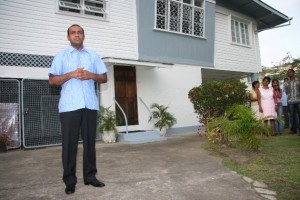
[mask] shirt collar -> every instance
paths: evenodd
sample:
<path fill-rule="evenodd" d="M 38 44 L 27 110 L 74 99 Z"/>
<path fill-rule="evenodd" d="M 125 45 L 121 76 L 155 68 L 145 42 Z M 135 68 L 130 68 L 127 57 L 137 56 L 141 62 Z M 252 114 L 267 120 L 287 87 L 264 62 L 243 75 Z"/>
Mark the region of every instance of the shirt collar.
<path fill-rule="evenodd" d="M 69 53 L 73 53 L 74 51 L 78 51 L 78 50 L 71 46 L 67 49 Z M 86 51 L 87 53 L 87 50 L 84 46 L 83 48 L 80 52 Z"/>

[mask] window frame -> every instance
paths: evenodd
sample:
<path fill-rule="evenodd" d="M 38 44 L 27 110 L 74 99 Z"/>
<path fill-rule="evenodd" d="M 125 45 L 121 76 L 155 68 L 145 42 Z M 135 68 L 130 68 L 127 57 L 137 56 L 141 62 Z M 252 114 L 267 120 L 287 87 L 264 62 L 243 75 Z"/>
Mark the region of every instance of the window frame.
<path fill-rule="evenodd" d="M 230 39 L 232 44 L 234 44 L 247 47 L 251 47 L 251 39 L 250 35 L 251 27 L 252 23 L 250 21 L 232 16 L 231 15 L 230 22 Z"/>
<path fill-rule="evenodd" d="M 155 0 L 154 30 L 163 31 L 172 33 L 185 35 L 193 37 L 201 38 L 205 38 L 205 4 L 206 0 Z M 158 3 L 162 3 L 162 5 L 167 5 L 160 11 L 158 11 Z M 195 13 L 198 12 L 199 15 L 197 23 L 195 20 Z M 177 4 L 178 12 L 171 12 L 171 9 L 175 9 Z M 158 24 L 158 19 L 161 18 L 163 23 Z M 184 12 L 189 12 L 190 10 L 190 14 L 184 15 Z M 190 19 L 185 19 L 186 16 L 190 17 Z M 195 32 L 199 32 L 199 34 L 195 34 Z M 189 27 L 185 30 L 184 27 Z M 197 25 L 198 29 L 195 29 Z"/>
<path fill-rule="evenodd" d="M 108 13 L 109 8 L 110 0 L 77 0 L 80 2 L 78 3 L 69 2 L 65 0 L 56 0 L 56 13 L 67 15 L 76 16 L 80 16 L 86 18 L 90 18 L 94 19 L 107 21 L 108 20 L 109 12 Z M 103 4 L 103 8 L 90 5 L 86 5 L 86 3 L 96 3 Z M 59 8 L 63 7 L 62 8 L 78 10 L 80 12 L 75 12 L 62 10 Z M 99 16 L 95 15 L 95 14 L 102 14 L 104 16 Z M 87 12 L 94 13 L 94 14 L 94 15 L 85 13 Z M 73 6 L 70 5 L 74 4 L 73 5 Z"/>

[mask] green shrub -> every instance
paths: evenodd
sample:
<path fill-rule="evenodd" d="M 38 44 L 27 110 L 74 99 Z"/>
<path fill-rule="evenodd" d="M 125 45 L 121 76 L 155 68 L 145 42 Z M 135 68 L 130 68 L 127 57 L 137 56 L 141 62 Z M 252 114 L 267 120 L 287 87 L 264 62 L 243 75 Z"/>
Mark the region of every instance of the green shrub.
<path fill-rule="evenodd" d="M 121 119 L 117 116 L 116 115 L 114 111 L 110 110 L 110 107 L 106 107 L 100 106 L 98 114 L 99 127 L 98 128 L 101 133 L 105 132 L 103 131 L 108 131 L 113 130 L 117 131 L 116 128 L 116 127 L 121 121 Z"/>
<path fill-rule="evenodd" d="M 154 126 L 160 130 L 161 131 L 163 127 L 170 128 L 176 124 L 177 122 L 176 117 L 175 119 L 174 115 L 169 112 L 168 111 L 168 106 L 160 105 L 156 103 L 153 103 L 151 106 L 152 112 L 151 110 L 151 115 L 149 119 L 149 123 L 152 120 L 154 120 Z"/>
<path fill-rule="evenodd" d="M 211 119 L 207 124 L 206 128 L 208 141 L 213 143 L 224 144 L 231 146 L 239 147 L 243 149 L 259 150 L 262 146 L 262 142 L 261 135 L 270 135 L 272 129 L 262 121 L 264 120 L 257 120 L 253 111 L 249 108 L 242 105 L 234 105 L 227 109 L 223 116 L 216 117 Z"/>
<path fill-rule="evenodd" d="M 202 85 L 193 88 L 189 91 L 188 96 L 194 107 L 195 111 L 198 115 L 200 122 L 206 124 L 210 117 L 215 117 L 223 115 L 226 109 L 231 106 L 235 104 L 239 104 L 244 105 L 249 102 L 249 96 L 246 90 L 247 87 L 245 83 L 244 83 L 239 80 L 221 80 L 219 81 L 210 81 L 202 84 Z"/>

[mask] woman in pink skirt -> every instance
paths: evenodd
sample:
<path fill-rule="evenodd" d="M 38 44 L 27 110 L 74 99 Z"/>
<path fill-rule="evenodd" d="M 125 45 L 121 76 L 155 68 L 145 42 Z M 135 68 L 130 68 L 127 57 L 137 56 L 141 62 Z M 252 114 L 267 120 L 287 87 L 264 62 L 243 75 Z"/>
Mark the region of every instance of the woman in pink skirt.
<path fill-rule="evenodd" d="M 270 124 L 272 128 L 272 135 L 275 135 L 275 122 L 277 115 L 276 111 L 278 108 L 277 109 L 277 104 L 275 101 L 273 90 L 273 88 L 269 86 L 271 79 L 268 77 L 264 77 L 263 79 L 262 86 L 263 87 L 259 88 L 260 92 L 260 98 L 258 102 L 259 106 L 259 110 L 262 114 L 262 117 L 265 122 L 266 123 Z"/>

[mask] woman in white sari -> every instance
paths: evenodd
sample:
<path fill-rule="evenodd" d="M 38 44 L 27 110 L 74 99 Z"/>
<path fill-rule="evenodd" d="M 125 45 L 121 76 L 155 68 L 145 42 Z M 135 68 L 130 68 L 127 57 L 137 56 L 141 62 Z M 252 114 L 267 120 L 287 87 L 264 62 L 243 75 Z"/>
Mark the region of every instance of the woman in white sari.
<path fill-rule="evenodd" d="M 259 89 L 260 85 L 259 81 L 256 81 L 252 82 L 252 89 L 250 93 L 251 109 L 255 112 L 256 116 L 257 119 L 261 119 L 261 114 L 259 110 L 259 106 L 258 101 L 260 98 L 260 93 Z"/>

